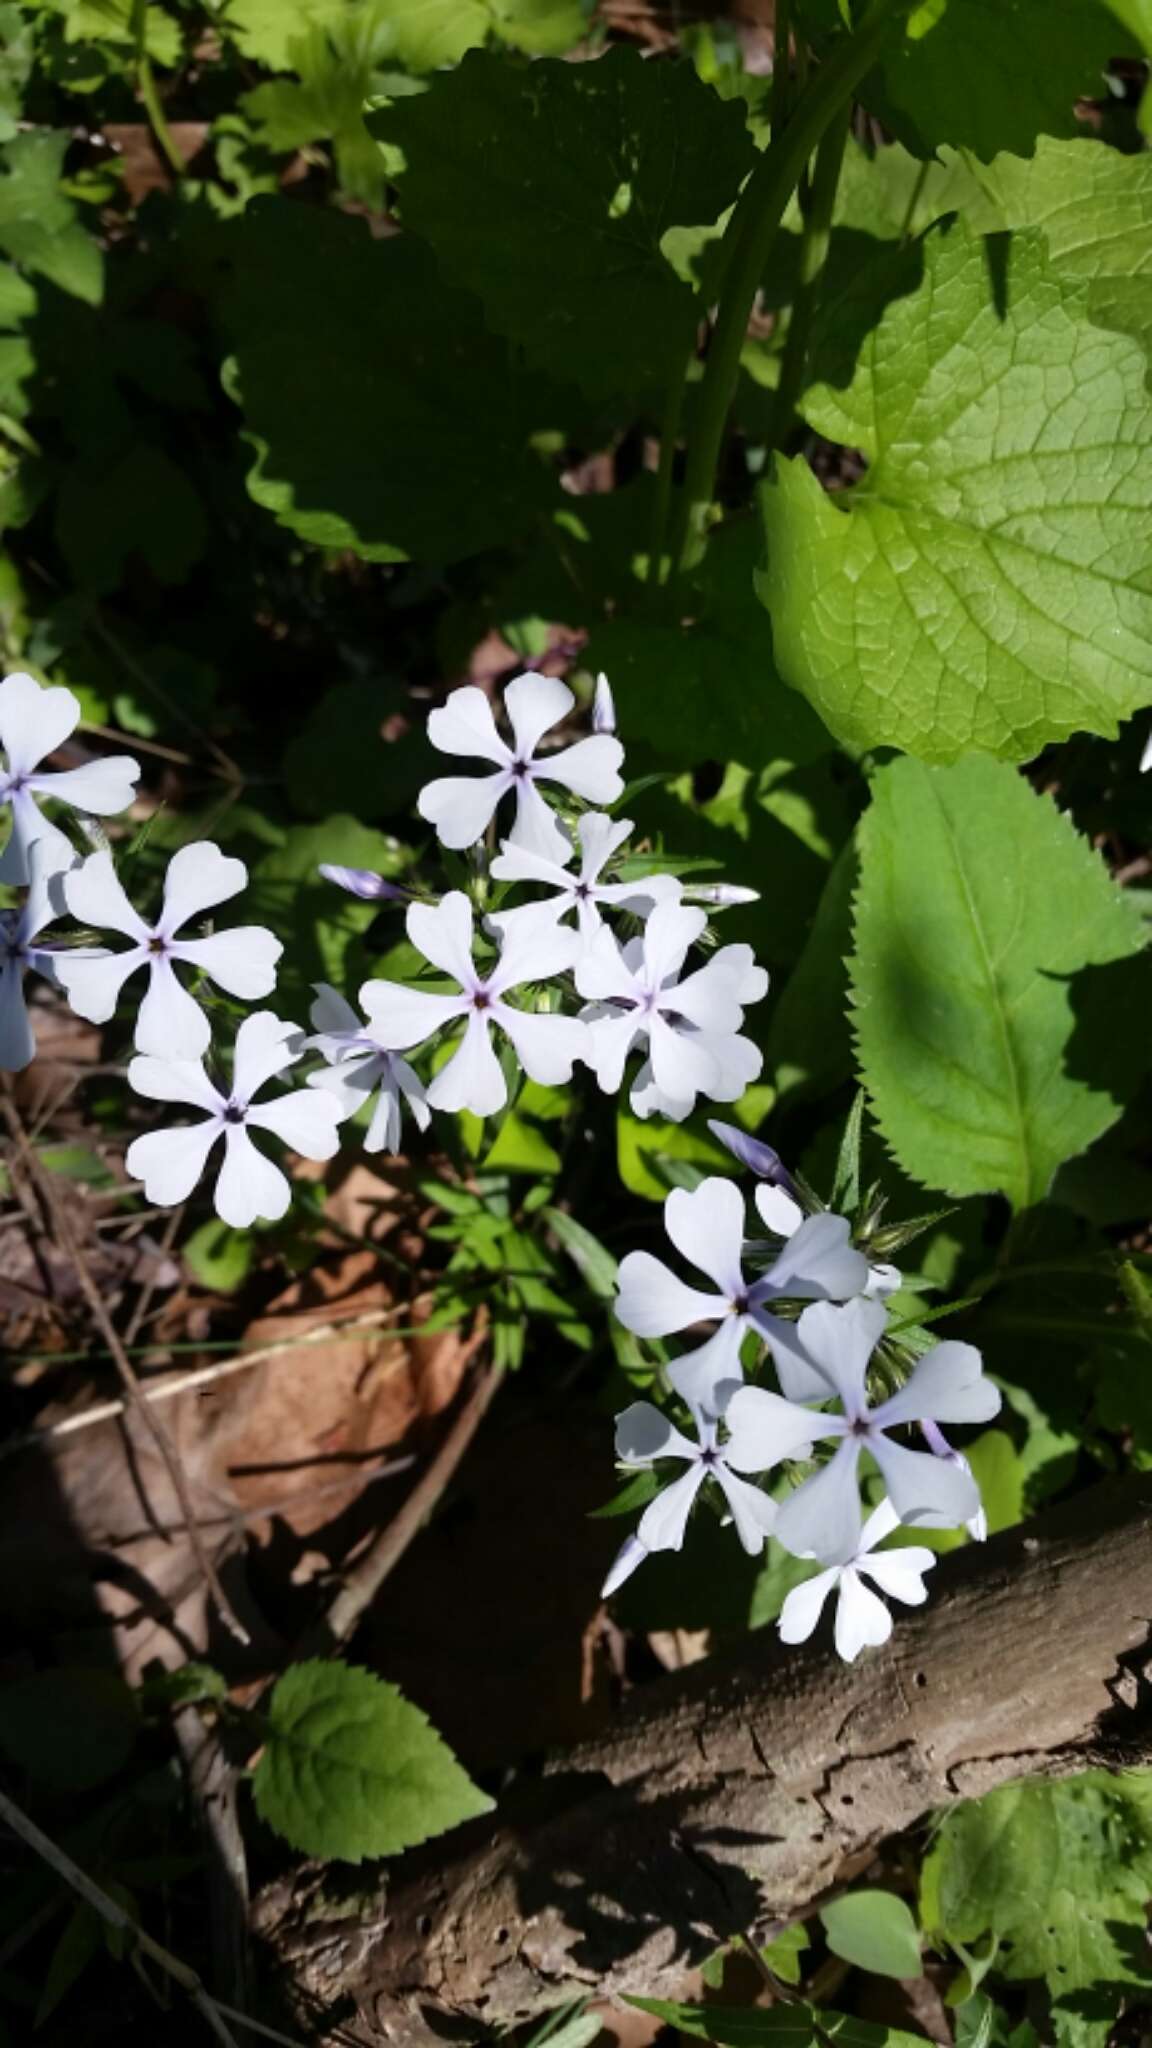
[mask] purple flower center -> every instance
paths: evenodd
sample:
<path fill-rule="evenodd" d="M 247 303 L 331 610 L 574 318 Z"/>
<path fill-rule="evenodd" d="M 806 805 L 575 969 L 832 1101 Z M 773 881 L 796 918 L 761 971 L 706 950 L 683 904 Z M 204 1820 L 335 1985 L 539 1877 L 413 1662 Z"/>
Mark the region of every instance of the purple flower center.
<path fill-rule="evenodd" d="M 239 1125 L 244 1123 L 247 1111 L 247 1105 L 243 1105 L 233 1100 L 226 1105 L 223 1114 L 223 1120 L 227 1123 L 233 1125 Z"/>

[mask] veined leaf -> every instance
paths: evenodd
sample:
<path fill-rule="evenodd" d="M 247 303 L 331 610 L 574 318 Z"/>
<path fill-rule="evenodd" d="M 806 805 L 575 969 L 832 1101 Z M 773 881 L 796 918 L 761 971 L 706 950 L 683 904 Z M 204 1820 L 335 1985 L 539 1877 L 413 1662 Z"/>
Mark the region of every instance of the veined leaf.
<path fill-rule="evenodd" d="M 1043 1199 L 1057 1166 L 1118 1119 L 1126 1091 L 1149 1058 L 1144 1016 L 1128 1020 L 1138 995 L 1116 979 L 1147 967 L 1139 908 L 1116 889 L 1098 857 L 1051 804 L 1008 767 L 977 757 L 943 770 L 900 759 L 880 770 L 861 830 L 861 864 L 851 976 L 861 1074 L 883 1135 L 903 1168 L 922 1184 L 957 1196 L 1000 1189 L 1018 1209 Z"/>
<path fill-rule="evenodd" d="M 269 1708 L 266 1741 L 254 1774 L 254 1795 L 261 1817 L 303 1853 L 357 1862 L 368 1856 L 392 1855 L 490 1810 L 493 1802 L 473 1785 L 423 1713 L 392 1687 L 361 1668 L 316 1660 L 291 1666 L 275 1686 Z"/>
<path fill-rule="evenodd" d="M 661 253 L 661 237 L 672 226 L 712 222 L 730 205 L 755 156 L 742 102 L 721 100 L 687 64 L 649 64 L 633 49 L 618 47 L 591 65 L 542 62 L 525 69 L 476 51 L 424 93 L 384 108 L 369 122 L 374 131 L 401 148 L 407 164 L 400 185 L 404 221 L 431 244 L 447 275 L 478 294 L 494 329 L 523 346 L 530 364 L 600 397 L 657 386 L 690 350 L 699 303 Z"/>
<path fill-rule="evenodd" d="M 905 1901 L 889 1891 L 866 1887 L 839 1898 L 822 1909 L 820 1916 L 831 1951 L 855 1966 L 874 1973 L 898 1979 L 920 1976 L 920 1942 L 915 1920 Z"/>
<path fill-rule="evenodd" d="M 802 406 L 815 430 L 867 454 L 869 473 L 853 493 L 827 497 L 802 458 L 783 465 L 763 496 L 769 559 L 758 585 L 772 615 L 777 665 L 847 747 L 893 745 L 931 760 L 951 760 L 976 749 L 1019 760 L 1078 729 L 1113 735 L 1121 720 L 1152 699 L 1152 514 L 1145 482 L 1152 445 L 1152 410 L 1144 386 L 1146 361 L 1135 343 L 1092 324 L 1086 283 L 1073 288 L 1050 272 L 1038 234 L 983 241 L 955 228 L 929 236 L 921 288 L 888 308 L 846 391 L 815 385 Z"/>

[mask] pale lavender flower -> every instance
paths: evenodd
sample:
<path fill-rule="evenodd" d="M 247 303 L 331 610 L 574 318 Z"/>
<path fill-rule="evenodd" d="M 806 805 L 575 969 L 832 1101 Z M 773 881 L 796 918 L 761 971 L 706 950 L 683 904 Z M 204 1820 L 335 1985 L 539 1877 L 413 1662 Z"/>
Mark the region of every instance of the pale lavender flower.
<path fill-rule="evenodd" d="M 526 929 L 533 923 L 550 925 L 575 910 L 581 939 L 589 944 L 602 924 L 601 909 L 608 908 L 647 917 L 657 903 L 676 901 L 680 895 L 679 880 L 669 875 L 656 875 L 628 882 L 603 882 L 600 878 L 606 865 L 634 830 L 632 820 L 614 820 L 601 812 L 584 813 L 577 824 L 581 865 L 574 871 L 569 865 L 571 848 L 560 863 L 506 840 L 490 868 L 495 880 L 538 883 L 553 889 L 552 896 L 492 914 L 487 921 L 494 929 L 507 933 L 513 925 Z"/>
<path fill-rule="evenodd" d="M 907 1605 L 921 1605 L 928 1599 L 923 1575 L 936 1564 L 936 1555 L 925 1546 L 904 1546 L 877 1554 L 876 1546 L 899 1526 L 899 1516 L 888 1498 L 870 1515 L 847 1552 L 835 1552 L 825 1547 L 811 1554 L 829 1566 L 792 1590 L 785 1599 L 777 1625 L 781 1640 L 792 1645 L 809 1639 L 818 1623 L 827 1599 L 835 1588 L 838 1597 L 834 1634 L 836 1651 L 843 1660 L 853 1662 L 865 1646 L 877 1646 L 890 1639 L 893 1615 L 864 1580 L 871 1579 L 886 1595 Z"/>
<path fill-rule="evenodd" d="M 323 1072 L 309 1076 L 309 1085 L 329 1091 L 340 1104 L 342 1117 L 351 1116 L 375 1095 L 375 1104 L 364 1141 L 364 1151 L 396 1153 L 400 1148 L 403 1097 L 419 1130 L 426 1129 L 430 1121 L 424 1086 L 409 1064 L 398 1053 L 379 1046 L 369 1026 L 361 1022 L 352 1006 L 330 984 L 315 984 L 317 999 L 310 1014 L 314 1034 L 305 1040 L 305 1048 L 318 1050 L 329 1064 Z"/>
<path fill-rule="evenodd" d="M 110 815 L 126 810 L 133 802 L 141 768 L 133 758 L 122 755 L 103 757 L 78 768 L 57 772 L 43 772 L 38 765 L 69 738 L 81 718 L 81 705 L 67 688 L 42 686 L 29 674 L 15 671 L 0 682 L 0 740 L 6 756 L 6 766 L 0 766 L 0 805 L 7 804 L 12 812 L 12 830 L 0 860 L 0 882 L 23 887 L 29 880 L 28 851 L 36 840 L 45 841 L 59 870 L 75 860 L 75 850 L 66 835 L 42 816 L 36 798 L 50 798 L 87 814 Z"/>
<path fill-rule="evenodd" d="M 778 1509 L 770 1497 L 729 1469 L 724 1450 L 717 1447 L 717 1421 L 697 1413 L 698 1442 L 692 1442 L 649 1402 L 636 1402 L 617 1417 L 616 1446 L 618 1460 L 627 1467 L 646 1469 L 658 1458 L 673 1458 L 687 1463 L 687 1471 L 657 1494 L 645 1509 L 634 1536 L 626 1540 L 602 1587 L 602 1598 L 610 1597 L 651 1552 L 682 1549 L 690 1510 L 700 1489 L 710 1477 L 721 1488 L 739 1538 L 748 1555 L 758 1555 L 774 1525 Z"/>

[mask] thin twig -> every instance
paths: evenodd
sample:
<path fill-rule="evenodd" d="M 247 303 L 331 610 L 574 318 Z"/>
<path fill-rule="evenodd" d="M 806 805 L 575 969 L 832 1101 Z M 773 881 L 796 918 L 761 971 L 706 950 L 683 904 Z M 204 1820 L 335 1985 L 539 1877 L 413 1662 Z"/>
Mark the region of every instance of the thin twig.
<path fill-rule="evenodd" d="M 135 1381 L 140 1400 L 146 1403 L 160 1402 L 240 1373 L 268 1360 L 334 1338 L 354 1337 L 381 1327 L 405 1305 L 397 1305 L 389 1309 L 366 1312 L 342 1321 L 333 1319 L 298 1336 L 291 1336 L 150 1385 Z M 112 1399 L 23 1434 L 0 1446 L 0 1458 L 22 1449 L 68 1436 L 124 1414 L 130 1403 L 124 1399 Z M 396 1337 L 429 1334 L 422 1325 L 411 1325 L 389 1332 Z M 407 1362 L 399 1359 L 380 1376 L 384 1380 Z M 176 1348 L 154 1343 L 143 1348 L 148 1353 Z M 187 1347 L 193 1350 L 206 1348 L 194 1343 Z"/>
<path fill-rule="evenodd" d="M 492 1365 L 476 1382 L 432 1462 L 394 1519 L 377 1535 L 359 1562 L 346 1573 L 343 1583 L 322 1619 L 306 1635 L 297 1654 L 302 1657 L 333 1654 L 349 1640 L 363 1615 L 436 1506 L 464 1456 L 502 1380 L 503 1369 Z M 473 1355 L 487 1339 L 487 1321 L 483 1317 L 465 1349 Z"/>
<path fill-rule="evenodd" d="M 159 1255 L 149 1275 L 142 1286 L 124 1333 L 123 1342 L 126 1351 L 135 1343 L 156 1291 L 163 1260 L 171 1255 L 185 1213 L 186 1203 L 181 1203 L 170 1212 L 159 1246 Z"/>
<path fill-rule="evenodd" d="M 0 1789 L 0 1817 L 103 1921 L 128 1935 L 140 1953 L 150 1958 L 170 1979 L 182 1989 L 216 2035 L 229 2048 L 239 2047 L 227 2026 L 221 2009 L 206 1991 L 197 1973 L 153 1938 L 14 1803 Z"/>
<path fill-rule="evenodd" d="M 232 1607 L 200 1536 L 183 1466 L 168 1433 L 145 1400 L 118 1333 L 109 1314 L 64 1204 L 59 1200 L 50 1174 L 45 1171 L 32 1149 L 12 1095 L 11 1084 L 7 1082 L 0 1102 L 5 1122 L 51 1221 L 54 1235 L 72 1263 L 81 1290 L 116 1365 L 125 1393 L 126 1401 L 149 1434 L 164 1465 L 188 1528 L 188 1537 L 197 1563 L 223 1622 L 241 1644 L 248 1645 L 250 1637 Z"/>

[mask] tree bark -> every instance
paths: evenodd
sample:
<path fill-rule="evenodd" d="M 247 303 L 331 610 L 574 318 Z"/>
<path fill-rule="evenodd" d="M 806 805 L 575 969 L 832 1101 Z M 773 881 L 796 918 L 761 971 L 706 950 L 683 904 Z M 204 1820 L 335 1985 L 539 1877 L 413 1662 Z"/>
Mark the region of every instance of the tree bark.
<path fill-rule="evenodd" d="M 1152 1473 L 1088 1493 L 1047 1517 L 941 1560 L 928 1607 L 899 1615 L 890 1644 L 846 1667 L 826 1648 L 783 1649 L 772 1630 L 633 1697 L 611 1730 L 554 1765 L 496 1816 L 389 1869 L 340 1905 L 326 1873 L 305 1873 L 265 1895 L 258 1918 L 304 2006 L 355 2027 L 340 2039 L 415 2048 L 532 2018 L 572 1993 L 674 1995 L 685 1974 L 728 1936 L 792 1917 L 861 1864 L 880 1841 L 954 1802 L 1016 1778 L 1145 1760 L 1152 1748 Z"/>

